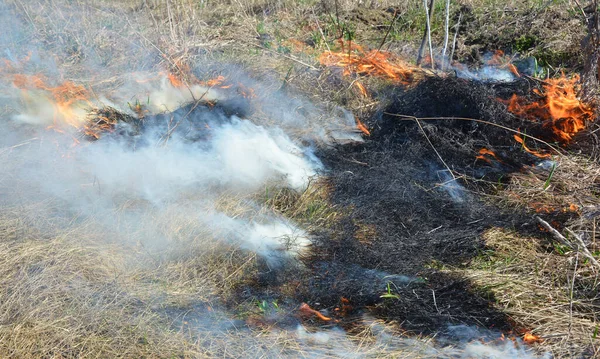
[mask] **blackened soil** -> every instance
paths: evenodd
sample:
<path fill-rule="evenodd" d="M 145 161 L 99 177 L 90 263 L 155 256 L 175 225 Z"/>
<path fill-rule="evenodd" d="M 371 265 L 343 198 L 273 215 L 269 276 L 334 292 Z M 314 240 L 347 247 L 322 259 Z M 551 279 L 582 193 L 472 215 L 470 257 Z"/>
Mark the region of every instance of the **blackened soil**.
<path fill-rule="evenodd" d="M 504 126 L 534 131 L 532 126 L 515 118 L 497 98 L 506 98 L 513 93 L 529 93 L 528 82 L 502 86 L 484 84 L 457 79 L 443 79 L 431 78 L 409 90 L 397 90 L 390 104 L 368 123 L 374 132 L 363 143 L 333 147 L 318 153 L 327 169 L 333 191 L 331 200 L 338 206 L 351 209 L 334 235 L 324 235 L 316 246 L 316 257 L 313 261 L 314 276 L 302 296 L 303 300 L 334 306 L 343 295 L 358 307 L 367 307 L 380 318 L 399 321 L 405 329 L 420 333 L 436 332 L 449 324 L 465 324 L 498 329 L 509 329 L 508 319 L 491 305 L 494 299 L 476 291 L 468 281 L 445 274 L 439 269 L 444 265 L 460 266 L 468 263 L 483 247 L 480 234 L 490 227 L 501 227 L 530 232 L 534 229 L 528 215 L 504 211 L 485 199 L 486 182 L 498 183 L 523 166 L 535 163 L 538 159 L 524 152 L 514 140 L 511 132 L 496 126 L 465 120 L 421 120 L 421 127 L 413 120 L 402 119 L 394 115 L 399 114 L 420 117 L 459 117 L 479 119 Z M 479 160 L 475 158 L 481 148 L 493 149 L 497 154 L 497 159 Z M 388 285 L 397 297 L 386 296 Z M 364 227 L 373 229 L 365 237 Z"/>

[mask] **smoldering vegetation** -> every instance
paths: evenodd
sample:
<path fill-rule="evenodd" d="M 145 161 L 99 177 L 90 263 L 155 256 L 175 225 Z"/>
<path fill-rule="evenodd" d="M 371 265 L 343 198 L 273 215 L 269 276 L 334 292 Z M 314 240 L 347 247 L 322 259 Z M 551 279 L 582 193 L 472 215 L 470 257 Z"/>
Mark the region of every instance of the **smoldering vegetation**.
<path fill-rule="evenodd" d="M 487 226 L 516 224 L 510 214 L 480 216 L 497 208 L 482 202 L 433 155 L 422 131 L 447 153 L 459 154 L 449 162 L 453 169 L 480 171 L 495 181 L 503 172 L 515 170 L 517 164 L 493 162 L 483 169 L 472 165 L 472 152 L 480 143 L 461 143 L 480 128 L 474 125 L 424 125 L 424 130 L 379 113 L 368 124 L 378 129 L 365 142 L 351 113 L 333 105 L 315 105 L 267 75 L 258 80 L 235 65 L 196 60 L 187 51 L 166 58 L 149 28 L 164 32 L 148 18 L 136 18 L 122 10 L 79 2 L 70 4 L 2 4 L 6 35 L 0 42 L 6 57 L 2 70 L 7 75 L 0 85 L 4 131 L 0 138 L 0 204 L 1 285 L 0 306 L 0 354 L 9 357 L 373 357 L 472 358 L 539 357 L 518 339 L 505 340 L 498 330 L 510 328 L 504 315 L 474 294 L 468 282 L 428 266 L 431 259 L 456 263 L 469 258 L 482 246 L 478 238 Z M 411 115 L 487 116 L 504 108 L 486 97 L 496 92 L 473 82 L 437 82 L 431 79 L 413 92 L 388 92 L 394 101 L 386 111 Z M 187 31 L 176 24 L 168 33 L 173 44 L 186 40 Z M 465 101 L 462 96 L 474 87 L 482 91 Z M 496 131 L 480 142 L 495 144 Z M 455 131 L 461 134 L 451 142 L 444 137 Z M 536 159 L 519 153 L 524 164 Z M 506 111 L 496 121 L 509 120 Z M 431 89 L 442 86 L 446 90 L 432 93 Z"/>

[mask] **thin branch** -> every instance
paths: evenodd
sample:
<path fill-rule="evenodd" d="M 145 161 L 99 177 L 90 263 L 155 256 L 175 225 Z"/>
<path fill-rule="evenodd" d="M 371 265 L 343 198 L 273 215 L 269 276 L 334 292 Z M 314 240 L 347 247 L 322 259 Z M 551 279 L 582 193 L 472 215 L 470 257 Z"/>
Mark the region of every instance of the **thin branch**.
<path fill-rule="evenodd" d="M 327 47 L 328 53 L 331 53 L 331 50 L 329 46 L 326 38 L 322 29 L 320 25 L 317 17 L 313 8 L 313 15 L 318 28 L 325 45 Z"/>
<path fill-rule="evenodd" d="M 576 249 L 578 249 L 575 257 L 575 261 L 573 273 L 569 290 L 569 323 L 568 328 L 567 339 L 568 341 L 570 337 L 572 332 L 573 316 L 573 307 L 574 289 L 574 285 L 577 274 L 577 269 L 579 262 L 579 247 Z"/>
<path fill-rule="evenodd" d="M 430 140 L 421 124 L 417 118 L 414 118 L 414 120 L 417 124 L 421 130 L 425 138 L 437 156 L 449 172 L 453 179 L 454 180 L 456 180 L 456 177 L 455 177 L 453 172 L 441 156 L 433 144 Z"/>
<path fill-rule="evenodd" d="M 573 245 L 557 230 L 553 227 L 547 222 L 538 216 L 533 217 L 556 239 L 564 245 L 573 248 Z"/>
<path fill-rule="evenodd" d="M 446 0 L 446 9 L 445 28 L 444 41 L 444 45 L 442 53 L 442 71 L 444 70 L 445 66 L 446 58 L 446 54 L 449 38 L 449 27 L 450 5 L 450 0 Z"/>
<path fill-rule="evenodd" d="M 394 10 L 394 15 L 391 23 L 384 37 L 377 50 L 378 53 L 384 44 L 396 21 L 399 16 L 399 14 L 398 10 Z"/>
<path fill-rule="evenodd" d="M 426 44 L 428 31 L 428 25 L 427 25 L 425 30 L 423 34 L 423 36 L 418 52 L 416 62 L 417 65 L 420 65 L 423 56 L 424 48 Z M 429 17 L 433 15 L 433 11 L 429 12 L 427 7 L 426 0 L 424 0 L 426 13 L 427 20 L 427 24 L 430 24 L 429 23 Z M 429 8 L 433 9 L 434 0 L 430 0 L 430 3 Z"/>
<path fill-rule="evenodd" d="M 463 12 L 459 13 L 459 17 L 456 25 L 455 26 L 456 28 L 453 41 L 452 48 L 448 64 L 451 64 L 454 54 L 456 46 L 457 38 L 459 31 L 460 22 L 462 18 L 462 13 Z"/>
<path fill-rule="evenodd" d="M 535 216 L 535 219 L 556 239 L 564 245 L 565 245 L 572 249 L 575 249 L 575 246 L 564 236 L 547 222 L 539 217 L 540 216 Z M 591 253 L 590 253 L 582 239 L 570 229 L 566 227 L 566 231 L 577 241 L 576 247 L 581 250 L 583 255 L 596 267 L 600 268 L 600 264 Z"/>
<path fill-rule="evenodd" d="M 573 232 L 570 228 L 566 228 L 566 230 L 570 235 L 574 237 L 577 242 L 578 246 L 580 247 L 583 252 L 582 254 L 587 258 L 589 259 L 591 263 L 600 268 L 600 264 L 591 253 L 587 248 L 587 246 L 583 241 L 580 236 Z"/>

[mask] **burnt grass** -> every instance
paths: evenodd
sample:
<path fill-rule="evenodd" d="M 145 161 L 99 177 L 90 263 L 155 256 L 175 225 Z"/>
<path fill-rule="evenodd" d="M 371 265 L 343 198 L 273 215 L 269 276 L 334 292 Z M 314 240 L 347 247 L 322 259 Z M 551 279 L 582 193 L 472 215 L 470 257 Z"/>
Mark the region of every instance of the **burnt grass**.
<path fill-rule="evenodd" d="M 300 299 L 328 309 L 339 304 L 339 297 L 345 297 L 360 311 L 366 309 L 381 319 L 398 321 L 405 330 L 424 334 L 437 333 L 449 324 L 465 324 L 508 331 L 511 327 L 511 320 L 493 307 L 494 297 L 471 286 L 469 282 L 441 272 L 439 267 L 465 265 L 484 248 L 481 238 L 482 232 L 491 227 L 501 227 L 529 234 L 539 234 L 531 214 L 498 207 L 485 198 L 497 184 L 507 180 L 514 171 L 543 161 L 523 151 L 513 137 L 513 133 L 499 127 L 467 120 L 422 120 L 420 128 L 414 120 L 400 119 L 396 114 L 419 117 L 459 117 L 479 119 L 528 132 L 552 142 L 551 134 L 511 115 L 497 98 L 507 98 L 514 93 L 526 96 L 537 83 L 526 80 L 508 84 L 489 84 L 453 78 L 427 78 L 411 89 L 386 89 L 381 93 L 390 95 L 381 101 L 388 104 L 370 119 L 365 119 L 372 131 L 364 143 L 336 146 L 322 150 L 318 155 L 324 163 L 333 192 L 331 200 L 335 205 L 351 209 L 347 217 L 342 220 L 336 233 L 328 233 L 320 237 L 315 246 L 315 255 L 311 262 L 314 275 Z M 481 148 L 488 148 L 496 153 L 497 159 L 479 160 L 475 158 Z M 374 228 L 368 239 L 358 235 L 363 227 Z M 388 282 L 396 298 L 385 298 Z M 455 182 L 439 156 L 458 178 Z"/>

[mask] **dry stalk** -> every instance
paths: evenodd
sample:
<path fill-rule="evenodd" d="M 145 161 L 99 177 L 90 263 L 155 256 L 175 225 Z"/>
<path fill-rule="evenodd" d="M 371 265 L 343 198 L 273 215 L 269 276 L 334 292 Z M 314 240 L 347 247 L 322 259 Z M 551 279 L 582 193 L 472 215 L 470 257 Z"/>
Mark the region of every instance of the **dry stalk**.
<path fill-rule="evenodd" d="M 455 48 L 456 50 L 456 44 L 459 31 L 460 23 L 460 22 L 462 18 L 462 13 L 463 12 L 459 13 L 459 17 L 455 26 L 455 32 L 453 40 L 451 53 L 449 58 L 448 61 L 448 65 L 450 65 L 454 56 Z"/>
<path fill-rule="evenodd" d="M 563 244 L 574 250 L 582 249 L 582 254 L 595 266 L 600 270 L 600 264 L 589 251 L 587 247 L 581 238 L 570 229 L 566 227 L 566 231 L 570 233 L 577 242 L 576 246 L 572 243 L 550 224 L 538 216 L 535 216 L 536 220 L 547 230 L 553 235 L 553 237 Z"/>
<path fill-rule="evenodd" d="M 442 163 L 446 168 L 452 177 L 455 182 L 456 178 L 452 170 L 444 160 L 431 141 L 427 135 L 418 118 L 413 118 L 419 127 L 425 138 L 435 153 Z"/>

